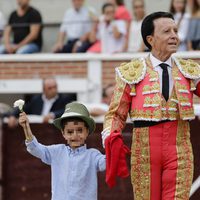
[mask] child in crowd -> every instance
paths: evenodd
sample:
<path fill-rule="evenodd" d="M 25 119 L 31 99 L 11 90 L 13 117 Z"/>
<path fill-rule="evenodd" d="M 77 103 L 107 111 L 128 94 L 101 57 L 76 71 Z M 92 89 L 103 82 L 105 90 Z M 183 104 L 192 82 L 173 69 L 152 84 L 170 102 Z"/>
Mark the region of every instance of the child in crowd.
<path fill-rule="evenodd" d="M 36 138 L 32 133 L 28 119 L 24 112 L 20 113 L 19 124 L 23 127 L 26 139 L 27 151 L 34 156 L 40 158 L 45 164 L 51 165 L 52 183 L 52 200 L 97 200 L 97 171 L 105 171 L 105 156 L 101 154 L 98 150 L 94 149 L 87 149 L 85 142 L 89 134 L 93 133 L 95 129 L 95 124 L 94 120 L 90 117 L 87 108 L 82 104 L 73 102 L 66 105 L 65 112 L 61 117 L 54 120 L 54 125 L 61 130 L 62 135 L 66 141 L 67 145 L 63 144 L 54 145 L 46 146 L 39 143 Z"/>
<path fill-rule="evenodd" d="M 123 20 L 115 20 L 115 7 L 113 4 L 109 3 L 105 3 L 102 8 L 102 15 L 99 20 L 99 24 L 96 26 L 94 26 L 92 31 L 90 35 L 90 39 L 91 41 L 100 40 L 101 42 L 101 53 L 116 53 L 123 52 L 124 46 L 126 42 L 126 37 L 127 31 L 126 22 Z M 96 44 L 95 44 L 87 51 L 90 52 L 96 52 Z"/>

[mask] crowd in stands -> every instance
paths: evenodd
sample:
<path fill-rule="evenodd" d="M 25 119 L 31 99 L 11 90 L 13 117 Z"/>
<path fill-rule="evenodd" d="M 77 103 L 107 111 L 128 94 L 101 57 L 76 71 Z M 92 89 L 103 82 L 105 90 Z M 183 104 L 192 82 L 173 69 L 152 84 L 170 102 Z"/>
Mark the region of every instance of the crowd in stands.
<path fill-rule="evenodd" d="M 123 0 L 108 0 L 102 7 L 102 12 L 101 16 L 98 16 L 93 8 L 87 7 L 86 8 L 84 0 L 72 0 L 72 8 L 67 9 L 64 15 L 59 31 L 57 40 L 50 51 L 56 53 L 81 53 L 85 52 L 102 53 L 136 52 L 143 52 L 147 50 L 141 39 L 141 32 L 140 34 L 141 23 L 146 14 L 145 9 L 145 4 L 144 0 L 133 0 L 132 5 L 132 12 L 131 14 L 125 5 Z M 17 9 L 11 13 L 7 23 L 6 23 L 2 13 L 0 11 L 0 55 L 5 53 L 9 54 L 16 53 L 20 54 L 41 52 L 42 46 L 42 16 L 39 11 L 34 8 L 30 5 L 30 0 L 17 0 Z M 200 50 L 200 0 L 171 0 L 171 4 L 169 11 L 173 14 L 178 27 L 178 34 L 180 38 L 180 42 L 179 51 L 196 50 Z"/>

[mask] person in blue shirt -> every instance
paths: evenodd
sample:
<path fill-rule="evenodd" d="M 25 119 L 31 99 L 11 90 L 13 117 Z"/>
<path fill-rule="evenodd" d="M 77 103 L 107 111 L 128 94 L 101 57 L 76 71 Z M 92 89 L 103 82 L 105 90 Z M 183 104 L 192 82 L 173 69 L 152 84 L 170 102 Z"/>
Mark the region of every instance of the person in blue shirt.
<path fill-rule="evenodd" d="M 82 104 L 73 102 L 66 105 L 64 114 L 61 117 L 54 120 L 54 125 L 61 130 L 63 136 L 66 141 L 67 145 L 61 144 L 46 146 L 39 143 L 36 138 L 32 133 L 28 119 L 25 112 L 20 113 L 19 124 L 23 127 L 26 139 L 27 151 L 34 156 L 40 158 L 45 164 L 51 165 L 52 185 L 52 200 L 97 200 L 97 171 L 104 171 L 106 167 L 105 155 L 101 154 L 98 150 L 92 148 L 87 150 L 85 142 L 88 135 L 93 133 L 95 129 L 95 124 L 94 120 L 90 117 L 87 108 Z"/>

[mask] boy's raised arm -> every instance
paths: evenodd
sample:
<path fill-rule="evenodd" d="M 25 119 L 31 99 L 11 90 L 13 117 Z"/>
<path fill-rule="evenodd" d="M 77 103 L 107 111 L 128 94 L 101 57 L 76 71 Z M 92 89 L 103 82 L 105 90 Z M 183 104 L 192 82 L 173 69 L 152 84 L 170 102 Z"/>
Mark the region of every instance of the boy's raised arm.
<path fill-rule="evenodd" d="M 19 123 L 22 127 L 23 128 L 26 140 L 26 142 L 30 142 L 32 141 L 34 137 L 31 130 L 29 122 L 27 116 L 25 112 L 23 112 L 19 114 Z"/>
<path fill-rule="evenodd" d="M 54 153 L 54 149 L 53 145 L 51 146 L 47 146 L 40 144 L 32 133 L 28 119 L 28 118 L 25 112 L 21 112 L 19 116 L 19 124 L 23 127 L 26 140 L 27 151 L 34 156 L 41 159 L 43 162 L 50 165 L 52 160 L 52 154 Z"/>

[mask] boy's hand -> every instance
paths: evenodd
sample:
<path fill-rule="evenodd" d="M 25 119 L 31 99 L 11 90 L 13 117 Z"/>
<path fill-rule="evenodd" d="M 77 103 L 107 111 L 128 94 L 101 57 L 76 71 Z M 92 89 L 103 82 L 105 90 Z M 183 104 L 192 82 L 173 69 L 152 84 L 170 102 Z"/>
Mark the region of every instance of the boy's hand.
<path fill-rule="evenodd" d="M 30 124 L 29 123 L 28 118 L 25 112 L 21 112 L 23 113 L 20 113 L 19 118 L 19 123 L 23 128 L 27 127 L 25 126 Z"/>
<path fill-rule="evenodd" d="M 33 140 L 33 136 L 30 126 L 28 118 L 25 112 L 21 112 L 23 113 L 20 113 L 19 118 L 19 124 L 23 127 L 25 135 L 26 140 L 27 142 L 31 142 Z"/>

